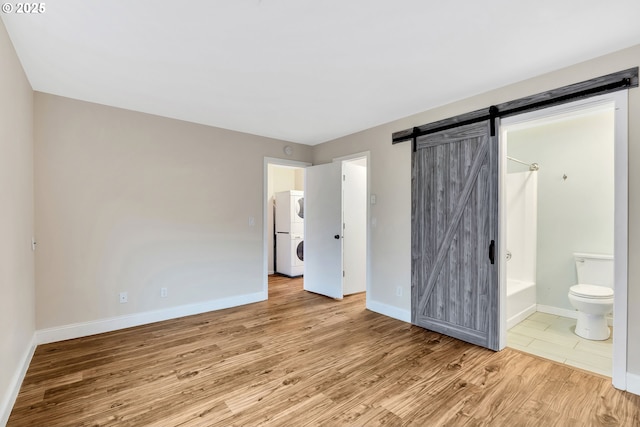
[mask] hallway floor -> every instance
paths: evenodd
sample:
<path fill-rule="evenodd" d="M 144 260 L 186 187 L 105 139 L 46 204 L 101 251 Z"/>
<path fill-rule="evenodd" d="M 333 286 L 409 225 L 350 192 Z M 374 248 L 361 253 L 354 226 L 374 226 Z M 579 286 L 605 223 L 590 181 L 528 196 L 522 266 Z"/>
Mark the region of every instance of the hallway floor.
<path fill-rule="evenodd" d="M 612 373 L 612 337 L 605 341 L 594 341 L 584 339 L 574 334 L 576 319 L 568 318 L 540 312 L 536 312 L 520 323 L 509 330 L 507 336 L 507 346 L 519 350 L 545 358 L 610 377 Z"/>

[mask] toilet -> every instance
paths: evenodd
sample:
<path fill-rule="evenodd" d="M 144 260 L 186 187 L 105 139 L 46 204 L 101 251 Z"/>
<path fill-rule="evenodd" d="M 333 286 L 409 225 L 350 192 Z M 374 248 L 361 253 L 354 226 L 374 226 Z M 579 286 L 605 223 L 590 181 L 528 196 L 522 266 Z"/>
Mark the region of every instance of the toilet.
<path fill-rule="evenodd" d="M 577 322 L 575 332 L 579 336 L 591 340 L 605 340 L 609 338 L 610 332 L 605 316 L 612 312 L 614 299 L 613 282 L 614 277 L 613 270 L 613 256 L 609 255 L 582 253 L 573 253 L 577 272 L 578 283 L 570 288 L 568 295 L 571 305 L 578 310 Z"/>

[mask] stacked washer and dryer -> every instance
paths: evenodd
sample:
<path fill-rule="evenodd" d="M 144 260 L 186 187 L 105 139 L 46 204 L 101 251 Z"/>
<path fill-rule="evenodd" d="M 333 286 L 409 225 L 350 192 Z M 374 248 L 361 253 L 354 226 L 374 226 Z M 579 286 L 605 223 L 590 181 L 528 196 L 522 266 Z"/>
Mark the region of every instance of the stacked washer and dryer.
<path fill-rule="evenodd" d="M 282 191 L 275 194 L 276 208 L 275 224 L 276 238 L 276 272 L 291 277 L 300 276 L 304 274 L 303 252 L 304 242 L 304 192 L 296 190 Z"/>

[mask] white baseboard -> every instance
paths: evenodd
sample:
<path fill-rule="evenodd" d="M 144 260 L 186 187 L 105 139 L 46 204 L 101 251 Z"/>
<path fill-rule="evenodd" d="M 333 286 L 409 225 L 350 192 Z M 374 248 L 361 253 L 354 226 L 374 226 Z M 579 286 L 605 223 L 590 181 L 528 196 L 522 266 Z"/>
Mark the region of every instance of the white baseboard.
<path fill-rule="evenodd" d="M 401 309 L 397 307 L 371 300 L 367 300 L 366 308 L 370 310 L 393 318 L 399 320 L 410 323 L 411 321 L 411 314 L 409 310 Z"/>
<path fill-rule="evenodd" d="M 632 374 L 627 372 L 626 377 L 626 387 L 627 391 L 636 395 L 640 395 L 640 375 L 636 374 Z"/>
<path fill-rule="evenodd" d="M 10 384 L 4 395 L 0 404 L 0 426 L 6 425 L 9 417 L 14 405 L 20 389 L 36 348 L 36 335 L 34 333 L 27 349 L 26 349 L 20 364 L 13 376 Z"/>
<path fill-rule="evenodd" d="M 537 304 L 537 311 L 569 318 L 577 319 L 577 311 L 545 305 Z M 613 326 L 613 318 L 609 315 L 607 318 L 607 322 L 609 326 Z"/>
<path fill-rule="evenodd" d="M 524 320 L 532 314 L 536 312 L 536 305 L 534 304 L 516 314 L 507 320 L 507 330 L 511 329 L 511 328 Z"/>
<path fill-rule="evenodd" d="M 537 304 L 537 311 L 539 312 L 556 315 L 569 318 L 577 319 L 577 310 L 571 310 L 547 305 Z"/>
<path fill-rule="evenodd" d="M 36 343 L 43 344 L 77 338 L 156 322 L 213 311 L 262 301 L 267 299 L 265 292 L 261 291 L 256 293 L 231 297 L 193 304 L 185 305 L 159 310 L 139 313 L 60 326 L 36 331 Z"/>

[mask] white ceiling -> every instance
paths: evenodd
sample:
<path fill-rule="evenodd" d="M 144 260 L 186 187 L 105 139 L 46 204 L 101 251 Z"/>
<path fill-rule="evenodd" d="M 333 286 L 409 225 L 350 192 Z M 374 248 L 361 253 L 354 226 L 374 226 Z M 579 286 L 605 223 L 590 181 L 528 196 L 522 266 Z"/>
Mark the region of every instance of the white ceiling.
<path fill-rule="evenodd" d="M 523 2 L 510 0 L 474 0 L 444 1 L 422 0 L 135 0 L 61 0 L 45 2 L 46 12 L 39 15 L 1 14 L 33 90 L 300 143 L 313 145 L 613 51 L 640 43 L 640 0 L 540 0 Z"/>

